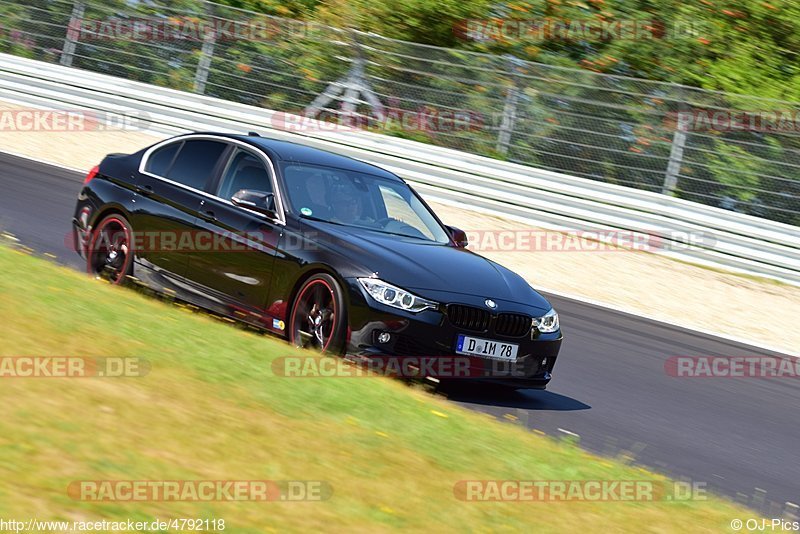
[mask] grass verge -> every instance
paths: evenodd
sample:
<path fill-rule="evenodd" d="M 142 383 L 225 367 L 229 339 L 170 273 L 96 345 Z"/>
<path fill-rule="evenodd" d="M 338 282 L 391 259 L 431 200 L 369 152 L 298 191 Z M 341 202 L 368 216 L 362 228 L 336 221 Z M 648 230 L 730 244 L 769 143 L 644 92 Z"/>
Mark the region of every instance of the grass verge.
<path fill-rule="evenodd" d="M 4 414 L 0 421 L 0 518 L 19 519 L 107 520 L 190 518 L 225 518 L 228 532 L 295 531 L 313 529 L 380 532 L 396 530 L 479 531 L 573 531 L 596 527 L 627 531 L 719 531 L 733 518 L 747 515 L 741 508 L 714 498 L 684 502 L 465 502 L 454 497 L 453 485 L 462 480 L 666 480 L 657 475 L 613 460 L 591 456 L 570 443 L 559 442 L 457 407 L 417 389 L 384 378 L 281 378 L 271 372 L 270 361 L 294 353 L 287 345 L 124 289 L 112 287 L 14 250 L 0 246 L 0 356 L 137 357 L 150 362 L 150 373 L 140 378 L 3 378 L 0 393 Z M 331 499 L 320 502 L 84 502 L 66 494 L 70 482 L 81 480 L 258 480 L 323 480 L 333 488 Z"/>

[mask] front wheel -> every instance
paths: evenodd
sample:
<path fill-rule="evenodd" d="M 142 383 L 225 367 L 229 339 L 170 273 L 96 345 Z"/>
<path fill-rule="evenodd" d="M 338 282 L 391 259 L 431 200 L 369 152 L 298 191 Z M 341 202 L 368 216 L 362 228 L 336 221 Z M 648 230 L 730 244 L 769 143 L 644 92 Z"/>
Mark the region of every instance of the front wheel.
<path fill-rule="evenodd" d="M 132 237 L 133 233 L 130 225 L 126 219 L 119 215 L 114 214 L 106 217 L 97 225 L 91 236 L 87 252 L 87 272 L 93 276 L 103 278 L 114 284 L 122 284 L 128 275 L 132 275 L 133 264 Z"/>
<path fill-rule="evenodd" d="M 299 290 L 290 315 L 289 326 L 290 342 L 296 347 L 334 354 L 341 354 L 344 348 L 346 324 L 346 312 L 342 289 L 338 282 L 331 276 L 327 274 L 317 274 L 308 279 Z"/>

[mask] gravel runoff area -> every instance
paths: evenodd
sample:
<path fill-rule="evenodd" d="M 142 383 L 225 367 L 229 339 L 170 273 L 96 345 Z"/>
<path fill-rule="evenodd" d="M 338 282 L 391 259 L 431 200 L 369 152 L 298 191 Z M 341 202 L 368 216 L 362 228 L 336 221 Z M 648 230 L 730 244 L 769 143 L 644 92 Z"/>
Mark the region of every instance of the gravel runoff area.
<path fill-rule="evenodd" d="M 680 262 L 649 252 L 627 248 L 600 247 L 596 242 L 577 238 L 567 239 L 519 222 L 459 207 L 432 202 L 432 206 L 446 223 L 466 230 L 474 242 L 470 247 L 523 275 L 534 287 L 594 301 L 631 312 L 689 327 L 731 336 L 796 354 L 800 349 L 800 329 L 795 326 L 800 314 L 800 288 Z M 80 129 L 73 131 L 15 131 L 0 127 L 0 150 L 82 170 L 91 168 L 107 153 L 136 151 L 165 135 L 141 131 L 100 131 Z M 7 103 L 0 103 L 0 112 L 21 108 Z"/>

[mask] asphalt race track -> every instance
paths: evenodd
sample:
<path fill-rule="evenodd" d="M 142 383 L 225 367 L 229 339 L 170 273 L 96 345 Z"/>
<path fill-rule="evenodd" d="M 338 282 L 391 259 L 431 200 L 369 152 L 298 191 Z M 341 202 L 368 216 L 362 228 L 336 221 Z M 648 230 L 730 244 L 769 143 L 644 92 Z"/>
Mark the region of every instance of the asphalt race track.
<path fill-rule="evenodd" d="M 608 455 L 630 455 L 636 463 L 673 476 L 707 484 L 709 489 L 776 516 L 788 502 L 800 504 L 800 379 L 714 378 L 677 378 L 666 375 L 663 364 L 671 356 L 711 356 L 778 355 L 772 352 L 561 297 L 549 297 L 560 314 L 566 338 L 549 388 L 547 392 L 527 391 L 507 394 L 464 392 L 450 392 L 450 399 L 463 406 L 507 419 L 554 436 L 578 435 L 583 448 Z M 0 153 L 0 233 L 8 232 L 39 254 L 54 255 L 57 262 L 83 269 L 80 259 L 64 245 L 77 194 L 84 176 L 72 171 Z M 741 337 L 747 337 L 747 325 L 742 325 Z"/>

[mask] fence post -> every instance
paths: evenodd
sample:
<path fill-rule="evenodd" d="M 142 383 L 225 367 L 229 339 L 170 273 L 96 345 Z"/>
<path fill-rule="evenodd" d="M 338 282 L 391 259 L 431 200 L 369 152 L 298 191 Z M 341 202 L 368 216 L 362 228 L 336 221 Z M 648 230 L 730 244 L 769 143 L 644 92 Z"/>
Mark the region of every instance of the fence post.
<path fill-rule="evenodd" d="M 661 193 L 665 195 L 673 195 L 678 185 L 678 177 L 683 159 L 683 155 L 687 139 L 687 131 L 691 119 L 686 114 L 686 105 L 682 99 L 679 102 L 676 124 L 676 128 L 673 137 L 669 159 L 662 188 Z M 682 98 L 682 92 L 680 94 Z"/>
<path fill-rule="evenodd" d="M 513 56 L 508 55 L 510 77 L 512 84 L 509 88 L 506 96 L 502 119 L 499 129 L 498 139 L 496 147 L 497 152 L 503 156 L 507 155 L 517 116 L 517 109 L 521 94 L 518 85 L 519 80 L 517 75 L 517 71 L 519 60 Z"/>
<path fill-rule="evenodd" d="M 79 40 L 85 8 L 85 4 L 81 1 L 76 1 L 73 5 L 73 7 L 60 59 L 60 64 L 64 66 L 71 66 L 72 64 L 77 44 Z"/>
<path fill-rule="evenodd" d="M 209 74 L 209 71 L 214 52 L 216 41 L 216 30 L 206 31 L 204 36 L 194 80 L 193 88 L 193 92 L 200 94 L 204 94 Z M 209 17 L 213 19 L 213 5 L 207 4 Z M 213 24 L 211 28 L 216 28 Z"/>

